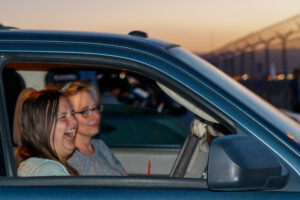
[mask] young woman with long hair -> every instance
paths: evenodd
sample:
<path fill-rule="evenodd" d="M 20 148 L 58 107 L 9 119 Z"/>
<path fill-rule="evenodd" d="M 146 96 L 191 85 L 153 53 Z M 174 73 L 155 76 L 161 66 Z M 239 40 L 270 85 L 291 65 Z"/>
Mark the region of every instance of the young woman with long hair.
<path fill-rule="evenodd" d="M 38 91 L 34 91 L 28 92 L 24 98 L 25 99 L 22 106 L 20 119 L 21 123 L 21 145 L 17 151 L 17 158 L 18 176 L 49 176 L 78 175 L 78 173 L 72 166 L 67 163 L 67 159 L 71 156 L 75 148 L 75 137 L 77 130 L 77 120 L 74 116 L 74 111 L 68 99 L 59 91 L 55 88 L 51 88 Z"/>

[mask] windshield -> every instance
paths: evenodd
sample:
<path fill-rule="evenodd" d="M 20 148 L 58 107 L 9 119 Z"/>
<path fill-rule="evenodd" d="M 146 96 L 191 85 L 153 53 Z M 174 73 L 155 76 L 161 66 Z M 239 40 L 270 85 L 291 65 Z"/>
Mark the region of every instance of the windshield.
<path fill-rule="evenodd" d="M 237 100 L 240 104 L 251 110 L 251 113 L 255 113 L 255 115 L 262 119 L 280 131 L 276 131 L 277 136 L 283 139 L 282 141 L 288 145 L 296 148 L 296 152 L 299 156 L 300 152 L 300 125 L 293 120 L 289 118 L 277 109 L 247 89 L 224 73 L 213 66 L 199 57 L 183 49 L 178 47 L 170 48 L 169 52 L 198 72 L 200 74 L 201 74 Z"/>

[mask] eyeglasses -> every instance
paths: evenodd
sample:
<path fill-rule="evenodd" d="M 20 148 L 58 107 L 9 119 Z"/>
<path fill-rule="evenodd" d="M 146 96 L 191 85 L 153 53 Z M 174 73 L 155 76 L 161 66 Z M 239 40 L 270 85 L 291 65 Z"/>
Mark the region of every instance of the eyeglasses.
<path fill-rule="evenodd" d="M 100 104 L 97 105 L 93 108 L 89 109 L 85 109 L 79 112 L 75 112 L 75 114 L 80 114 L 83 116 L 81 117 L 87 118 L 91 116 L 95 111 L 100 112 L 102 112 L 104 109 L 104 105 Z"/>

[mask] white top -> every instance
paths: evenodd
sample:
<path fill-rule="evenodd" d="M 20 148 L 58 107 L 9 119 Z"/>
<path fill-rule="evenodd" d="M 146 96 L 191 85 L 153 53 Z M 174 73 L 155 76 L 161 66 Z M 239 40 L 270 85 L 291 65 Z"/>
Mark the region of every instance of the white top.
<path fill-rule="evenodd" d="M 60 163 L 56 161 L 52 160 L 34 157 L 31 157 L 20 163 L 20 164 L 17 171 L 18 176 L 28 177 L 31 176 L 68 176 L 70 175 L 66 168 Z"/>

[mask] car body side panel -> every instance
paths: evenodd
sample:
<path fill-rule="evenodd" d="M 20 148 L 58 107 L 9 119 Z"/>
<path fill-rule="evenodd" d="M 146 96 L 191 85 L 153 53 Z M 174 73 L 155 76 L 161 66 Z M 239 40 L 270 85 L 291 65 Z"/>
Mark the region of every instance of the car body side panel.
<path fill-rule="evenodd" d="M 124 189 L 118 188 L 114 189 L 94 188 L 60 188 L 52 187 L 54 188 L 32 187 L 2 187 L 0 190 L 0 194 L 1 198 L 6 199 L 52 199 L 63 199 L 65 200 L 70 199 L 70 200 L 79 199 L 147 199 L 151 200 L 156 199 L 203 199 L 207 200 L 212 199 L 228 199 L 226 200 L 241 199 L 245 200 L 252 199 L 260 200 L 271 199 L 299 199 L 299 193 L 259 192 L 213 192 L 206 190 L 177 190 L 159 189 L 155 189 L 147 188 L 146 190 L 142 189 Z"/>

